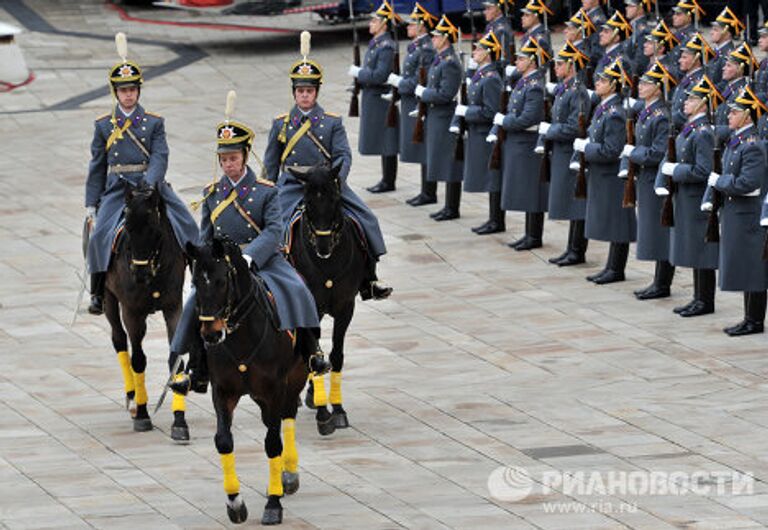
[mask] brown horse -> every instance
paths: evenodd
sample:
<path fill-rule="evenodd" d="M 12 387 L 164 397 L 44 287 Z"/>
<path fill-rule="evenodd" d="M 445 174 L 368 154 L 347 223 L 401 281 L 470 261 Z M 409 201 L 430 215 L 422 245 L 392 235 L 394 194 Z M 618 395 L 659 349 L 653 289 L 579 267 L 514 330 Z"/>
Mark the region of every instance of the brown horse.
<path fill-rule="evenodd" d="M 263 513 L 262 524 L 279 524 L 282 520 L 281 495 L 294 493 L 299 488 L 298 457 L 295 442 L 295 420 L 299 396 L 309 374 L 302 353 L 313 344 L 300 329 L 296 336 L 278 329 L 273 307 L 262 279 L 251 273 L 239 247 L 228 240 L 214 239 L 211 244 L 201 247 L 187 245 L 187 253 L 193 260 L 192 278 L 212 389 L 212 399 L 217 418 L 217 430 L 214 441 L 221 458 L 228 515 L 233 523 L 245 522 L 248 514 L 245 504 L 239 493 L 239 481 L 235 470 L 233 437 L 231 431 L 233 413 L 242 395 L 248 395 L 260 406 L 263 424 L 267 427 L 265 449 L 269 462 L 268 500 Z M 283 428 L 283 440 L 280 434 L 281 420 Z"/>
<path fill-rule="evenodd" d="M 146 357 L 141 344 L 146 333 L 146 318 L 157 310 L 163 312 L 169 343 L 173 337 L 182 308 L 182 291 L 186 261 L 166 214 L 165 205 L 157 189 L 144 184 L 139 187 L 127 186 L 125 195 L 124 226 L 115 243 L 115 252 L 106 275 L 104 311 L 112 330 L 112 340 L 122 371 L 126 396 L 126 407 L 132 415 L 134 431 L 147 431 L 153 428 L 147 409 L 148 400 L 145 382 Z M 189 442 L 189 431 L 185 420 L 183 397 L 174 397 L 174 422 L 171 430 L 173 439 L 182 443 Z M 128 351 L 128 337 L 131 344 L 130 355 Z"/>

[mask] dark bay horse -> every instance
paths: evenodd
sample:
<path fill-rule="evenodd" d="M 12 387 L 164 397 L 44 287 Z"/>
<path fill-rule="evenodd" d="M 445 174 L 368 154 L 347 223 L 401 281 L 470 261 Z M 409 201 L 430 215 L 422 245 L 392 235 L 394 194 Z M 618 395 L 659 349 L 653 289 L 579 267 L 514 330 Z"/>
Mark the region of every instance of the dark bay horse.
<path fill-rule="evenodd" d="M 192 279 L 212 389 L 212 397 L 217 419 L 217 429 L 214 441 L 221 458 L 228 515 L 233 524 L 247 520 L 248 512 L 239 491 L 239 481 L 235 470 L 234 445 L 231 429 L 233 413 L 242 395 L 248 395 L 259 405 L 266 430 L 265 449 L 269 462 L 268 500 L 262 518 L 262 524 L 279 524 L 282 520 L 281 495 L 294 493 L 299 488 L 298 457 L 295 442 L 295 420 L 299 396 L 308 376 L 308 370 L 301 352 L 312 344 L 300 329 L 297 335 L 278 329 L 275 313 L 263 280 L 251 273 L 239 247 L 230 241 L 216 238 L 204 247 L 187 246 L 187 253 L 193 260 Z M 282 421 L 283 440 L 280 433 Z"/>
<path fill-rule="evenodd" d="M 343 211 L 339 167 L 319 165 L 307 168 L 287 167 L 289 171 L 304 184 L 303 212 L 296 222 L 299 226 L 291 227 L 293 236 L 288 247 L 289 259 L 303 277 L 315 299 L 319 316 L 330 315 L 333 319 L 332 349 L 329 358 L 332 367 L 330 397 L 326 392 L 323 376 L 314 376 L 309 384 L 305 401 L 308 407 L 317 408 L 316 419 L 319 432 L 323 435 L 331 434 L 336 428 L 345 428 L 349 425 L 346 413 L 342 405 L 341 390 L 341 375 L 344 358 L 344 338 L 354 313 L 355 299 L 366 274 L 368 257 L 354 223 Z M 330 401 L 332 412 L 328 412 L 326 405 Z"/>
<path fill-rule="evenodd" d="M 144 184 L 138 187 L 127 186 L 125 196 L 124 225 L 116 239 L 113 257 L 106 275 L 104 310 L 112 331 L 112 340 L 122 370 L 127 407 L 133 418 L 134 431 L 147 431 L 153 428 L 147 409 L 148 398 L 145 383 L 146 356 L 141 345 L 147 329 L 146 318 L 156 311 L 162 311 L 169 341 L 173 338 L 182 307 L 182 291 L 186 261 L 166 214 L 165 205 L 157 189 Z M 189 441 L 189 432 L 184 416 L 183 397 L 174 397 L 174 422 L 172 428 L 172 439 L 182 443 Z M 132 346 L 128 354 L 128 337 Z"/>

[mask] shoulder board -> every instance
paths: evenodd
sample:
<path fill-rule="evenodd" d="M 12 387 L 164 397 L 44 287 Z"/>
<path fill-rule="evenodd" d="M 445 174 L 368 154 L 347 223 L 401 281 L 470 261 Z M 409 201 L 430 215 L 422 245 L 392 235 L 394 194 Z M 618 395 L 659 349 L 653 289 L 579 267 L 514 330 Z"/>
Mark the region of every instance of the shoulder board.
<path fill-rule="evenodd" d="M 201 192 L 204 198 L 207 198 L 210 194 L 214 192 L 216 187 L 216 183 L 213 183 L 213 182 L 208 184 L 202 188 Z"/>
<path fill-rule="evenodd" d="M 278 115 L 274 118 L 277 120 L 281 120 L 285 118 L 290 114 L 288 113 L 283 113 Z"/>
<path fill-rule="evenodd" d="M 325 111 L 324 114 L 327 116 L 335 118 L 339 118 L 340 116 L 340 114 L 332 112 Z"/>
<path fill-rule="evenodd" d="M 156 113 L 149 111 L 145 111 L 145 115 L 154 116 L 152 117 L 162 118 L 162 116 Z"/>
<path fill-rule="evenodd" d="M 104 114 L 99 116 L 94 120 L 96 121 L 100 121 L 106 118 L 111 117 L 111 113 L 106 113 Z"/>
<path fill-rule="evenodd" d="M 256 176 L 256 182 L 259 184 L 264 185 L 269 187 L 273 187 L 276 185 L 273 181 Z"/>
<path fill-rule="evenodd" d="M 751 135 L 747 137 L 743 140 L 745 144 L 746 143 L 754 143 L 758 141 L 759 139 L 757 135 L 755 134 L 751 134 Z"/>

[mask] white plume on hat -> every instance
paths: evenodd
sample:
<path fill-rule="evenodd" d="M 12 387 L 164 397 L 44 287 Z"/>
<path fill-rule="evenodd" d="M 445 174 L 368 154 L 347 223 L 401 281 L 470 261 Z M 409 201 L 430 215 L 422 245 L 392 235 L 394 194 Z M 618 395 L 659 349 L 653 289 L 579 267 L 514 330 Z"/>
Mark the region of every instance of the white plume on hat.
<path fill-rule="evenodd" d="M 123 61 L 127 61 L 128 53 L 128 45 L 126 35 L 122 32 L 118 32 L 115 36 L 115 42 L 118 55 Z"/>
<path fill-rule="evenodd" d="M 304 30 L 300 35 L 300 53 L 303 57 L 305 61 L 309 55 L 311 47 L 311 32 Z"/>
<path fill-rule="evenodd" d="M 226 97 L 225 112 L 225 121 L 229 122 L 231 117 L 234 112 L 237 95 L 235 90 L 229 90 Z"/>

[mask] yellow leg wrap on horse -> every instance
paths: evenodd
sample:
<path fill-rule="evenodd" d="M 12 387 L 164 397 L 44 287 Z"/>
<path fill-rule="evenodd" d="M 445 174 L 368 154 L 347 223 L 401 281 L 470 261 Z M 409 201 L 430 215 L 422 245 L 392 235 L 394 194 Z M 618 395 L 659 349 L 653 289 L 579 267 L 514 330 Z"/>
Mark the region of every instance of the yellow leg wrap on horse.
<path fill-rule="evenodd" d="M 180 411 L 183 412 L 186 410 L 185 396 L 173 392 L 171 407 L 172 412 Z M 175 382 L 184 379 L 184 374 L 177 374 L 174 378 Z"/>
<path fill-rule="evenodd" d="M 333 405 L 340 405 L 342 402 L 342 395 L 341 388 L 342 372 L 330 372 L 330 403 Z"/>
<path fill-rule="evenodd" d="M 226 494 L 231 495 L 239 493 L 240 487 L 239 480 L 236 473 L 235 466 L 235 457 L 234 453 L 230 453 L 226 454 L 221 454 L 220 456 L 223 475 L 223 486 Z"/>
<path fill-rule="evenodd" d="M 129 352 L 127 351 L 121 351 L 117 353 L 117 358 L 120 365 L 124 383 L 124 389 L 126 393 L 134 391 L 135 387 Z"/>
<path fill-rule="evenodd" d="M 133 373 L 135 388 L 135 400 L 137 405 L 147 405 L 148 399 L 145 383 L 145 373 L 137 373 Z"/>
<path fill-rule="evenodd" d="M 327 405 L 328 401 L 324 380 L 324 376 L 317 376 L 317 375 L 313 377 L 314 406 L 323 406 Z"/>
<path fill-rule="evenodd" d="M 282 476 L 283 466 L 283 460 L 282 456 L 278 456 L 269 459 L 269 474 L 268 495 L 275 495 L 282 496 L 283 494 Z"/>
<path fill-rule="evenodd" d="M 282 455 L 285 468 L 285 471 L 296 473 L 298 468 L 298 453 L 295 440 L 295 419 L 284 419 L 282 423 L 283 429 L 283 451 Z"/>

